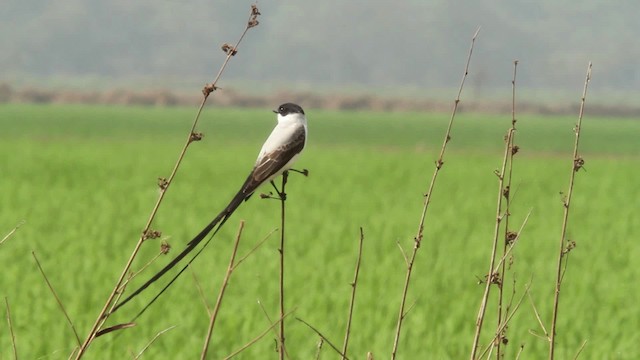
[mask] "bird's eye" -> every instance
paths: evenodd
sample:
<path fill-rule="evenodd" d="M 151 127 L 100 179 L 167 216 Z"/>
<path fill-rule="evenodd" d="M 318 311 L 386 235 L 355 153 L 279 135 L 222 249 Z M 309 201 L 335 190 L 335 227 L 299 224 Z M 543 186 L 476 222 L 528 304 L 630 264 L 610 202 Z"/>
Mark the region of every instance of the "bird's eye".
<path fill-rule="evenodd" d="M 284 112 L 284 107 L 280 107 L 279 110 L 280 112 Z"/>

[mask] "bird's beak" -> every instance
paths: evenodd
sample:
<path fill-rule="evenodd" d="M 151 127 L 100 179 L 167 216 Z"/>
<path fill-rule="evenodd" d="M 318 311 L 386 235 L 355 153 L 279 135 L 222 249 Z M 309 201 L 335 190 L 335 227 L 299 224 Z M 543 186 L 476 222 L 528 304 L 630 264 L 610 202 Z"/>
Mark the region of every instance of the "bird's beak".
<path fill-rule="evenodd" d="M 271 110 L 275 113 L 278 114 L 278 111 L 276 110 Z"/>

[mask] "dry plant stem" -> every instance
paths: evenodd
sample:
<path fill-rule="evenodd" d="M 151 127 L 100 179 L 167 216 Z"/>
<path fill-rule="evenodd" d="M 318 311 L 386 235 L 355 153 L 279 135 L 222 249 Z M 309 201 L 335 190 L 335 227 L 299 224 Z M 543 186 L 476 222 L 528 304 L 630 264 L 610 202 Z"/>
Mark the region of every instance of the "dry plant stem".
<path fill-rule="evenodd" d="M 511 214 L 511 198 L 509 193 L 511 188 L 513 173 L 514 146 L 516 118 L 516 81 L 518 60 L 514 60 L 513 64 L 512 91 L 512 112 L 511 127 L 508 138 L 507 146 L 509 149 L 507 178 L 506 180 L 504 230 L 504 239 L 503 254 L 506 254 L 508 245 L 509 227 L 509 221 Z M 500 284 L 502 284 L 498 289 L 498 308 L 497 321 L 498 327 L 503 321 L 503 293 L 506 275 L 506 262 L 503 262 L 499 274 Z M 502 341 L 496 341 L 496 359 L 501 359 L 501 349 Z"/>
<path fill-rule="evenodd" d="M 260 300 L 258 300 L 258 303 L 266 318 L 268 322 L 271 326 L 271 330 L 274 332 L 275 338 L 276 339 L 280 338 L 279 337 L 279 333 L 277 329 L 275 329 L 275 323 L 273 323 L 265 308 Z M 287 359 L 290 359 L 290 357 L 285 347 L 285 355 Z"/>
<path fill-rule="evenodd" d="M 279 194 L 281 203 L 281 219 L 280 246 L 279 250 L 280 258 L 279 286 L 280 290 L 280 296 L 279 300 L 280 308 L 280 317 L 284 318 L 284 255 L 285 233 L 285 212 L 286 194 L 285 189 L 289 172 L 285 171 L 282 175 L 282 186 Z M 279 342 L 278 351 L 280 360 L 284 360 L 284 355 L 286 351 L 285 344 L 285 330 L 284 321 L 280 321 Z"/>
<path fill-rule="evenodd" d="M 211 92 L 217 88 L 216 85 L 225 69 L 229 61 L 235 54 L 239 45 L 250 28 L 256 25 L 252 25 L 251 22 L 257 12 L 257 8 L 253 7 L 252 8 L 248 23 L 239 39 L 236 43 L 235 47 L 229 51 L 213 82 L 205 87 L 203 91 L 203 98 L 195 117 L 186 141 L 180 153 L 169 178 L 162 182 L 158 199 L 153 207 L 142 233 L 121 273 L 121 274 L 96 319 L 95 322 L 77 354 L 76 360 L 81 359 L 90 344 L 95 338 L 96 334 L 109 317 L 109 309 L 115 305 L 114 300 L 134 261 L 143 243 L 146 239 L 154 219 L 168 189 L 171 185 L 189 145 L 194 141 L 198 140 L 202 136 L 194 133 L 198 123 L 201 112 Z"/>
<path fill-rule="evenodd" d="M 529 293 L 529 299 L 531 304 L 534 311 L 534 314 L 540 326 L 543 331 L 544 335 L 542 338 L 548 341 L 549 340 L 549 336 L 547 331 L 542 321 L 538 311 L 534 304 L 533 299 Z M 532 333 L 534 335 L 540 337 L 536 334 Z M 531 330 L 529 331 L 531 334 Z"/>
<path fill-rule="evenodd" d="M 395 359 L 397 354 L 402 325 L 405 315 L 406 299 L 410 283 L 412 272 L 414 262 L 423 237 L 424 225 L 427 212 L 431 199 L 437 176 L 444 163 L 443 159 L 447 145 L 451 138 L 451 131 L 459 103 L 464 84 L 466 79 L 475 42 L 480 29 L 478 29 L 472 39 L 464 72 L 458 91 L 457 97 L 454 101 L 452 113 L 447 128 L 439 156 L 435 164 L 435 169 L 425 197 L 424 203 L 416 237 L 414 239 L 413 251 L 410 258 L 405 257 L 407 268 L 403 289 L 401 297 L 401 302 L 398 316 L 394 341 L 392 351 L 391 359 Z"/>
<path fill-rule="evenodd" d="M 1 245 L 15 233 L 26 221 L 24 220 L 22 220 L 8 233 L 0 240 L 0 245 Z"/>
<path fill-rule="evenodd" d="M 474 336 L 470 358 L 472 360 L 476 359 L 478 345 L 486 311 L 491 285 L 495 283 L 494 279 L 495 271 L 495 263 L 498 243 L 500 235 L 501 222 L 506 214 L 503 214 L 503 209 L 502 202 L 505 190 L 505 175 L 506 167 L 511 149 L 511 139 L 514 131 L 513 127 L 508 131 L 502 163 L 500 171 L 495 173 L 498 177 L 498 189 L 496 211 L 496 217 L 489 269 L 485 283 L 485 287 L 476 321 L 476 328 Z"/>
<path fill-rule="evenodd" d="M 587 340 L 584 340 L 573 359 L 573 360 L 577 360 L 580 354 L 581 354 L 585 347 L 587 343 Z"/>
<path fill-rule="evenodd" d="M 310 324 L 302 319 L 297 317 L 295 319 L 301 322 L 307 326 L 312 330 L 326 342 L 333 349 L 344 359 L 348 360 L 349 358 L 343 353 L 325 336 L 318 330 Z"/>
<path fill-rule="evenodd" d="M 531 287 L 531 282 L 525 286 L 525 292 L 520 298 L 516 304 L 514 308 L 498 326 L 494 335 L 489 344 L 485 348 L 482 353 L 477 358 L 483 358 L 486 353 L 492 351 L 494 347 L 493 344 L 501 335 L 517 311 L 520 307 L 526 295 L 528 294 Z M 486 357 L 489 358 L 490 356 Z"/>
<path fill-rule="evenodd" d="M 581 100 L 578 120 L 574 129 L 575 134 L 575 138 L 571 168 L 571 173 L 566 198 L 564 201 L 564 209 L 559 246 L 558 257 L 556 271 L 556 277 L 554 298 L 552 320 L 549 335 L 549 340 L 550 344 L 549 349 L 549 360 L 554 360 L 556 331 L 560 294 L 562 279 L 562 273 L 564 255 L 569 252 L 565 252 L 566 233 L 571 201 L 575 179 L 575 175 L 582 166 L 584 160 L 578 156 L 579 144 L 583 114 L 584 114 L 585 101 L 589 84 L 591 77 L 592 63 L 589 62 L 585 79 Z"/>
<path fill-rule="evenodd" d="M 345 333 L 345 337 L 342 350 L 342 354 L 344 354 L 342 359 L 344 360 L 347 353 L 349 339 L 355 300 L 357 285 L 360 267 L 362 254 L 362 250 L 364 238 L 363 228 L 360 226 L 360 237 L 358 253 L 357 261 L 354 276 L 354 281 L 350 284 L 352 288 L 352 292 L 350 300 L 349 311 L 347 325 Z"/>
<path fill-rule="evenodd" d="M 139 359 L 148 348 L 161 336 L 165 333 L 175 328 L 177 326 L 175 325 L 172 326 L 159 332 L 151 339 L 149 343 L 145 345 L 145 346 L 134 358 L 134 360 L 135 360 Z"/>
<path fill-rule="evenodd" d="M 262 338 L 276 326 L 277 324 L 282 322 L 289 315 L 293 312 L 295 311 L 295 309 L 287 313 L 272 325 L 269 327 L 259 335 L 243 346 L 226 357 L 223 359 L 226 360 L 231 359 L 254 344 Z"/>
<path fill-rule="evenodd" d="M 324 340 L 321 336 L 318 342 L 316 355 L 315 358 L 317 360 L 319 360 L 320 359 L 322 347 L 324 343 Z"/>
<path fill-rule="evenodd" d="M 523 343 L 520 347 L 515 359 L 515 360 L 519 360 L 522 353 L 524 349 L 524 345 Z"/>
<path fill-rule="evenodd" d="M 75 336 L 78 346 L 82 345 L 81 344 L 81 340 L 76 330 L 74 325 L 67 312 L 62 302 L 55 291 L 44 271 L 34 251 L 32 251 L 32 255 L 45 281 L 47 285 L 57 302 L 67 321 Z"/>
<path fill-rule="evenodd" d="M 6 315 L 11 337 L 12 347 L 14 358 L 16 360 L 18 359 L 18 355 L 14 332 L 13 327 L 11 316 L 10 306 L 9 304 L 8 297 L 5 297 L 6 311 Z"/>
<path fill-rule="evenodd" d="M 242 233 L 244 226 L 244 221 L 241 221 L 236 238 L 230 259 L 229 264 L 218 295 L 214 309 L 211 315 L 208 330 L 200 359 L 204 360 L 206 357 L 216 320 L 219 312 L 223 297 L 234 267 L 234 263 Z"/>
<path fill-rule="evenodd" d="M 203 290 L 197 277 L 190 265 L 188 265 L 197 288 L 198 292 L 207 312 L 207 314 L 210 318 L 212 314 L 212 312 L 207 302 L 207 300 Z"/>

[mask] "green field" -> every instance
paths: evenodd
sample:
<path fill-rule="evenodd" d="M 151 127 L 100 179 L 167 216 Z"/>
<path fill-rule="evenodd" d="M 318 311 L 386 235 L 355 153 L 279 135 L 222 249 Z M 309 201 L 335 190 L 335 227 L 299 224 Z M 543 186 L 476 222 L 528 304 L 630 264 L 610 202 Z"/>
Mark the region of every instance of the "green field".
<path fill-rule="evenodd" d="M 129 255 L 157 197 L 157 177 L 168 176 L 189 129 L 195 108 L 139 108 L 57 105 L 0 105 L 0 238 L 24 218 L 26 224 L 0 247 L 0 295 L 9 299 L 19 355 L 23 359 L 65 359 L 75 346 L 74 336 L 32 259 L 31 251 L 35 251 L 82 337 L 86 335 Z M 423 200 L 449 115 L 412 113 L 340 113 L 307 109 L 310 132 L 308 147 L 297 165 L 310 170 L 309 178 L 291 175 L 288 189 L 286 304 L 297 316 L 311 323 L 341 348 L 346 320 L 360 225 L 365 229 L 365 242 L 349 350 L 351 359 L 364 359 L 368 350 L 379 360 L 390 356 L 405 269 L 396 241 L 409 251 L 416 231 Z M 586 170 L 578 173 L 567 236 L 578 244 L 570 256 L 562 294 L 558 328 L 557 359 L 572 359 L 585 339 L 584 359 L 639 359 L 638 339 L 640 258 L 638 207 L 640 196 L 640 120 L 590 117 L 587 106 L 581 147 Z M 468 357 L 483 286 L 477 284 L 487 271 L 494 222 L 497 179 L 492 172 L 500 166 L 504 137 L 511 115 L 492 116 L 461 113 L 456 120 L 449 149 L 434 193 L 407 303 L 415 305 L 405 320 L 398 357 L 402 359 L 458 359 Z M 521 148 L 514 165 L 512 224 L 519 224 L 531 208 L 533 212 L 514 254 L 517 298 L 531 279 L 531 294 L 548 328 L 550 322 L 555 267 L 562 212 L 562 191 L 566 191 L 571 167 L 575 117 L 545 117 L 522 114 L 519 118 L 516 142 Z M 275 119 L 270 111 L 205 108 L 199 129 L 206 134 L 203 141 L 192 145 L 153 225 L 178 250 L 222 208 L 242 183 Z M 96 339 L 86 358 L 125 359 L 140 351 L 158 332 L 173 325 L 178 326 L 160 337 L 144 355 L 151 359 L 197 358 L 209 320 L 192 275 L 187 273 L 133 327 Z M 216 359 L 224 357 L 266 329 L 269 324 L 256 301 L 262 301 L 272 319 L 278 316 L 278 239 L 275 235 L 233 273 L 213 336 L 211 354 Z M 279 203 L 254 196 L 238 210 L 193 267 L 210 304 L 214 304 L 240 219 L 247 222 L 239 253 L 243 254 L 279 224 Z M 529 329 L 541 333 L 529 301 L 525 301 L 510 325 L 506 359 L 514 358 L 521 344 L 525 345 L 522 359 L 545 358 L 548 342 L 530 334 Z M 318 336 L 291 316 L 287 321 L 287 348 L 292 359 L 314 358 Z M 277 358 L 272 333 L 238 357 L 248 359 Z M 109 325 L 128 321 L 155 291 L 149 291 L 114 315 Z M 0 322 L 0 360 L 13 358 L 7 321 Z M 139 268 L 158 251 L 159 240 L 146 244 L 135 268 Z M 495 311 L 489 309 L 482 344 L 486 344 L 495 325 Z M 323 359 L 339 358 L 326 344 Z"/>

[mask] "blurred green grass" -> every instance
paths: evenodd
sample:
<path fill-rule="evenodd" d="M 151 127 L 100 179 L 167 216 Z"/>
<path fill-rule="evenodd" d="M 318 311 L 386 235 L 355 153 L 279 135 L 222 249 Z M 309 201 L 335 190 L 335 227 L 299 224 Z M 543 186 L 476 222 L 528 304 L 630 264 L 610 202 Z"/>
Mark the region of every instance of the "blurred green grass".
<path fill-rule="evenodd" d="M 20 219 L 28 222 L 0 248 L 0 295 L 9 297 L 20 354 L 27 358 L 66 358 L 74 346 L 73 337 L 30 256 L 34 249 L 81 333 L 84 337 L 125 262 L 157 196 L 156 178 L 168 175 L 189 128 L 195 109 L 45 105 L 0 105 L 0 229 L 10 230 Z M 309 145 L 297 166 L 311 169 L 310 178 L 293 176 L 289 185 L 287 244 L 287 306 L 338 344 L 342 340 L 360 225 L 365 229 L 364 253 L 350 348 L 354 358 L 362 358 L 367 350 L 382 358 L 390 353 L 404 274 L 403 260 L 395 242 L 410 250 L 422 204 L 421 193 L 426 189 L 448 119 L 447 114 L 330 112 L 307 109 L 310 131 Z M 634 240 L 640 232 L 637 214 L 640 122 L 635 120 L 592 118 L 586 114 L 582 146 L 587 171 L 579 173 L 568 233 L 578 246 L 571 255 L 561 300 L 558 358 L 573 357 L 583 340 L 589 340 L 584 354 L 591 358 L 637 359 L 635 330 L 640 313 L 635 301 L 640 294 L 636 284 L 640 251 Z M 504 135 L 511 119 L 507 116 L 461 114 L 454 126 L 453 137 L 428 215 L 424 244 L 419 254 L 408 302 L 416 304 L 405 322 L 399 353 L 400 358 L 460 358 L 468 354 L 482 288 L 475 283 L 486 270 L 495 211 L 496 178 L 492 171 L 500 166 Z M 562 209 L 560 192 L 566 190 L 571 162 L 574 117 L 545 117 L 524 115 L 519 117 L 517 141 L 521 148 L 515 163 L 513 223 L 517 225 L 531 208 L 533 213 L 514 255 L 518 292 L 532 279 L 532 294 L 544 320 L 550 319 L 555 259 Z M 203 141 L 192 145 L 155 223 L 177 251 L 226 204 L 248 172 L 261 145 L 276 120 L 268 110 L 206 109 L 198 129 L 206 134 Z M 159 339 L 146 354 L 153 358 L 195 357 L 200 351 L 208 320 L 191 275 L 187 274 L 139 320 L 137 327 L 97 339 L 90 351 L 90 358 L 122 358 L 140 349 L 159 331 L 175 324 L 179 326 Z M 220 358 L 242 345 L 269 326 L 256 301 L 262 301 L 273 319 L 277 316 L 278 288 L 277 240 L 275 235 L 233 274 L 213 340 L 213 358 Z M 279 224 L 278 203 L 253 198 L 241 207 L 193 267 L 212 304 L 228 261 L 232 241 L 240 219 L 247 220 L 240 255 Z M 525 302 L 510 327 L 507 357 L 514 356 L 522 342 L 529 357 L 545 357 L 547 343 L 527 333 L 538 326 L 530 306 Z M 318 336 L 292 318 L 287 320 L 288 349 L 293 358 L 312 358 Z M 269 335 L 240 358 L 262 358 L 273 356 L 274 343 Z M 114 316 L 113 323 L 127 321 L 151 295 L 152 290 L 131 307 L 125 307 Z M 0 328 L 0 357 L 10 357 L 11 346 L 5 323 Z M 140 259 L 150 259 L 158 250 L 159 242 L 144 246 Z M 490 310 L 484 340 L 486 344 L 495 317 Z"/>

